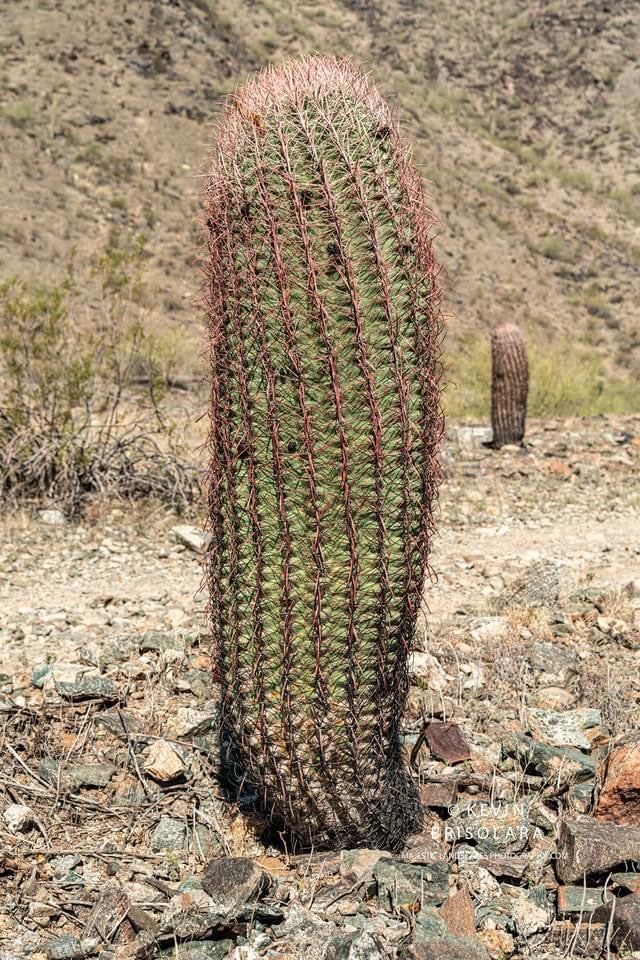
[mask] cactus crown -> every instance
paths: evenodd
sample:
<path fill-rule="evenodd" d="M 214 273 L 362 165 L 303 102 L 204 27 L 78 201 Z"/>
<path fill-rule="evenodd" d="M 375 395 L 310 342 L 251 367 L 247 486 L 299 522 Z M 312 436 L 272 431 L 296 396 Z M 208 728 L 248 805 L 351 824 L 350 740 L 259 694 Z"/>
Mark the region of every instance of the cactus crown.
<path fill-rule="evenodd" d="M 211 259 L 207 265 L 212 374 L 211 468 L 208 502 L 213 541 L 208 558 L 212 623 L 222 679 L 225 743 L 241 774 L 254 784 L 272 819 L 307 844 L 372 843 L 395 847 L 415 818 L 415 802 L 400 763 L 399 724 L 407 688 L 407 659 L 423 588 L 438 472 L 434 457 L 442 426 L 439 398 L 439 288 L 428 234 L 432 219 L 389 108 L 365 77 L 348 63 L 315 56 L 265 72 L 230 101 L 220 126 L 206 194 Z"/>

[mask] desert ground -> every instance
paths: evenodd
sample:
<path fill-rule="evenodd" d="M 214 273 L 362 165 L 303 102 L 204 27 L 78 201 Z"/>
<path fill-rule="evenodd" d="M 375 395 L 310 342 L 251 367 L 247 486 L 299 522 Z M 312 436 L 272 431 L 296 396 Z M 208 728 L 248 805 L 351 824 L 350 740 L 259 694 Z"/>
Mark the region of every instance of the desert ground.
<path fill-rule="evenodd" d="M 224 798 L 216 778 L 216 687 L 212 680 L 201 563 L 202 523 L 196 512 L 187 524 L 160 504 L 98 504 L 80 521 L 68 522 L 57 512 L 12 511 L 3 520 L 0 554 L 0 709 L 2 745 L 0 844 L 0 957 L 76 957 L 410 957 L 517 957 L 599 956 L 607 926 L 586 916 L 606 899 L 606 888 L 638 890 L 636 828 L 620 826 L 626 846 L 616 867 L 595 862 L 578 881 L 569 866 L 560 880 L 555 861 L 564 855 L 560 822 L 593 818 L 606 752 L 640 723 L 640 418 L 618 416 L 531 422 L 524 448 L 489 449 L 486 425 L 450 424 L 442 453 L 443 477 L 424 614 L 419 625 L 405 725 L 406 752 L 425 804 L 425 828 L 399 856 L 373 851 L 300 854 L 265 842 L 259 817 Z M 462 761 L 428 739 L 444 723 L 452 724 L 465 745 Z M 466 812 L 470 826 L 491 827 L 465 843 L 456 836 Z M 209 862 L 228 864 L 228 874 L 207 887 Z M 639 822 L 633 790 L 625 799 L 628 823 Z M 416 894 L 430 869 L 438 874 L 426 894 Z M 477 814 L 479 803 L 494 813 Z"/>

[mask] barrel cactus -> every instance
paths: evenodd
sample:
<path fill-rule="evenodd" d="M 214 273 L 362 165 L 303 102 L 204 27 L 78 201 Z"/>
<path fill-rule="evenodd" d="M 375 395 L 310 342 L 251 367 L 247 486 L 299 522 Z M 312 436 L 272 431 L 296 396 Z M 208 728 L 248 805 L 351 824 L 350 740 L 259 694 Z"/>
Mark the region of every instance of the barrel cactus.
<path fill-rule="evenodd" d="M 389 107 L 366 78 L 347 62 L 316 56 L 264 72 L 229 101 L 220 124 L 208 174 L 205 201 L 208 237 L 206 302 L 212 375 L 208 508 L 211 537 L 207 565 L 216 667 L 221 686 L 222 756 L 227 782 L 245 784 L 274 828 L 300 849 L 360 845 L 397 848 L 420 821 L 418 797 L 403 766 L 399 728 L 408 684 L 408 659 L 424 585 L 438 475 L 436 452 L 443 425 L 439 397 L 441 319 L 437 273 L 429 237 L 432 218 Z"/>
<path fill-rule="evenodd" d="M 491 334 L 492 379 L 491 394 L 491 416 L 493 432 L 493 446 L 498 449 L 507 444 L 520 444 L 524 436 L 529 377 L 527 349 L 524 337 L 519 327 L 513 324 L 505 324 L 495 328 Z"/>

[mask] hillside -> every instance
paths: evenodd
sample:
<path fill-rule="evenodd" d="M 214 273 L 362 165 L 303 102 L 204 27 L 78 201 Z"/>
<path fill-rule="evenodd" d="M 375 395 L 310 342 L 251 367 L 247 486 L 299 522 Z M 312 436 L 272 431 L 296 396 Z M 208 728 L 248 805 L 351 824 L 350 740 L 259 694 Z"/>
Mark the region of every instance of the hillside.
<path fill-rule="evenodd" d="M 253 69 L 302 52 L 319 51 L 348 55 L 366 66 L 395 102 L 441 221 L 436 247 L 446 272 L 451 353 L 498 321 L 516 320 L 540 343 L 578 339 L 585 348 L 598 348 L 610 368 L 637 378 L 640 362 L 640 11 L 636 0 L 525 0 L 468 0 L 455 6 L 428 0 L 330 0 L 322 3 L 295 3 L 291 0 L 138 0 L 65 0 L 6 2 L 0 4 L 2 19 L 0 90 L 1 177 L 0 278 L 16 273 L 32 280 L 60 277 L 72 247 L 82 260 L 116 233 L 147 234 L 151 299 L 157 323 L 183 326 L 190 344 L 200 322 L 191 302 L 200 281 L 192 260 L 200 234 L 197 219 L 203 162 L 223 97 Z"/>

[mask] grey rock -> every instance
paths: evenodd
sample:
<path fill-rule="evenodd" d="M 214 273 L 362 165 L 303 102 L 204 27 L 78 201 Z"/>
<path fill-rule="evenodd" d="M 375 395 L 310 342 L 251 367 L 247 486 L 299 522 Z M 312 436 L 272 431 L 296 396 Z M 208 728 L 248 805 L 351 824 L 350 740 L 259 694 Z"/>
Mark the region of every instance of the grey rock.
<path fill-rule="evenodd" d="M 567 684 L 573 677 L 578 675 L 580 668 L 580 660 L 575 652 L 559 645 L 547 643 L 533 643 L 527 653 L 527 660 L 535 670 L 547 673 L 556 673 L 561 683 Z"/>
<path fill-rule="evenodd" d="M 568 803 L 573 814 L 585 814 L 589 813 L 593 805 L 593 800 L 596 784 L 595 780 L 588 780 L 584 782 L 574 784 L 570 789 L 568 795 Z"/>
<path fill-rule="evenodd" d="M 110 763 L 105 762 L 96 764 L 79 764 L 68 767 L 66 772 L 74 787 L 86 787 L 101 788 L 106 786 L 116 772 L 116 766 Z"/>
<path fill-rule="evenodd" d="M 632 598 L 640 598 L 640 577 L 632 580 L 627 583 L 624 589 L 624 593 L 628 596 Z"/>
<path fill-rule="evenodd" d="M 340 933 L 330 939 L 321 955 L 323 960 L 385 960 L 389 955 L 378 938 L 366 930 L 354 934 Z"/>
<path fill-rule="evenodd" d="M 48 662 L 44 664 L 40 664 L 33 668 L 31 680 L 33 686 L 37 688 L 42 688 L 44 684 L 44 679 L 50 671 L 51 666 Z"/>
<path fill-rule="evenodd" d="M 175 649 L 176 645 L 176 637 L 171 633 L 153 630 L 145 632 L 141 637 L 139 643 L 139 653 L 157 652 L 169 649 Z"/>
<path fill-rule="evenodd" d="M 513 898 L 505 894 L 501 894 L 488 900 L 480 902 L 476 908 L 475 913 L 478 924 L 481 929 L 496 929 L 505 930 L 509 927 L 513 928 L 512 912 L 514 904 Z"/>
<path fill-rule="evenodd" d="M 553 912 L 548 902 L 544 888 L 532 888 L 532 889 L 514 898 L 511 914 L 511 923 L 508 927 L 522 937 L 528 938 L 547 929 L 553 921 Z"/>
<path fill-rule="evenodd" d="M 412 903 L 439 905 L 449 896 L 449 867 L 446 861 L 442 861 L 424 865 L 412 864 L 384 856 L 373 867 L 372 874 L 378 884 L 378 901 L 381 908 L 393 911 L 400 905 Z"/>
<path fill-rule="evenodd" d="M 581 781 L 595 776 L 597 766 L 594 760 L 577 749 L 568 746 L 556 747 L 541 743 L 526 735 L 519 735 L 511 738 L 503 744 L 503 751 L 506 756 L 516 756 L 527 772 L 532 771 L 562 786 L 572 781 Z"/>
<path fill-rule="evenodd" d="M 491 427 L 477 426 L 461 426 L 450 431 L 448 435 L 449 439 L 456 440 L 459 446 L 462 450 L 468 450 L 492 444 L 493 434 Z"/>
<path fill-rule="evenodd" d="M 4 810 L 2 815 L 5 822 L 11 831 L 14 832 L 27 830 L 33 822 L 34 816 L 33 810 L 27 805 L 13 803 L 7 806 Z"/>
<path fill-rule="evenodd" d="M 568 746 L 585 750 L 591 750 L 592 742 L 599 737 L 603 737 L 606 733 L 602 725 L 602 715 L 599 710 L 584 708 L 565 711 L 544 710 L 529 708 L 527 712 L 527 719 L 530 733 L 535 740 L 556 747 Z"/>
<path fill-rule="evenodd" d="M 211 695 L 211 691 L 212 681 L 211 676 L 208 672 L 198 669 L 189 669 L 178 675 L 175 679 L 174 684 L 174 688 L 180 691 L 191 691 L 197 698 L 205 698 Z"/>
<path fill-rule="evenodd" d="M 449 939 L 451 936 L 449 929 L 436 908 L 432 906 L 422 906 L 415 918 L 414 942 L 419 943 L 426 942 L 436 939 Z"/>
<path fill-rule="evenodd" d="M 150 843 L 150 849 L 154 852 L 159 852 L 163 850 L 175 851 L 184 849 L 187 840 L 186 829 L 184 821 L 164 816 L 163 815 L 158 823 L 152 835 Z"/>
<path fill-rule="evenodd" d="M 543 559 L 532 562 L 523 573 L 502 595 L 500 599 L 500 605 L 505 606 L 544 607 L 552 606 L 559 600 L 561 584 L 560 570 L 557 564 L 549 560 Z"/>
<path fill-rule="evenodd" d="M 601 821 L 591 817 L 584 816 L 561 821 L 558 839 L 558 858 L 556 862 L 556 871 L 559 879 L 564 883 L 570 883 L 582 879 L 584 875 L 603 873 L 627 861 L 640 861 L 640 827 L 628 827 Z"/>
<path fill-rule="evenodd" d="M 80 960 L 95 953 L 100 941 L 96 938 L 88 938 L 81 940 L 71 934 L 66 934 L 47 943 L 45 949 L 48 960 Z"/>
<path fill-rule="evenodd" d="M 82 859 L 79 855 L 72 854 L 54 858 L 48 864 L 53 871 L 54 879 L 59 880 L 63 879 L 71 871 L 82 863 Z"/>
<path fill-rule="evenodd" d="M 353 891 L 353 882 L 349 880 L 343 882 L 338 881 L 325 884 L 316 891 L 313 902 L 314 912 L 321 914 L 327 919 L 334 920 L 338 914 L 345 915 L 352 915 L 357 913 L 362 901 Z M 365 883 L 358 888 L 360 893 L 368 897 L 375 895 L 377 887 L 370 873 L 364 876 Z"/>
<path fill-rule="evenodd" d="M 66 682 L 73 683 L 80 677 L 87 672 L 87 666 L 83 664 L 64 661 L 55 661 L 53 662 L 36 665 L 33 669 L 32 674 L 32 684 L 38 688 L 43 689 L 54 689 L 57 682 Z"/>
<path fill-rule="evenodd" d="M 141 724 L 139 718 L 117 708 L 110 708 L 102 712 L 96 718 L 96 723 L 105 727 L 114 735 L 123 740 L 127 741 L 127 735 L 134 740 L 138 739 L 137 735 L 141 732 Z"/>
<path fill-rule="evenodd" d="M 199 878 L 194 876 L 186 876 L 178 886 L 177 890 L 181 893 L 184 892 L 189 892 L 193 890 L 202 890 L 202 884 Z"/>
<path fill-rule="evenodd" d="M 252 860 L 245 858 L 220 857 L 207 861 L 202 872 L 201 882 L 203 890 L 219 904 L 223 912 L 230 913 L 240 904 L 259 899 L 269 887 L 269 878 L 262 868 Z"/>
<path fill-rule="evenodd" d="M 178 542 L 197 553 L 204 551 L 208 545 L 211 539 L 211 535 L 195 527 L 187 525 L 178 525 L 171 528 L 171 533 Z"/>
<path fill-rule="evenodd" d="M 205 939 L 215 932 L 227 927 L 223 911 L 219 909 L 214 901 L 202 890 L 198 891 L 194 890 L 186 898 L 183 893 L 172 897 L 162 915 L 160 923 L 160 935 L 165 936 L 170 935 L 179 939 Z"/>
<path fill-rule="evenodd" d="M 63 512 L 56 509 L 46 509 L 38 511 L 38 516 L 40 521 L 48 525 L 57 526 L 62 526 L 66 524 L 67 520 Z"/>
<path fill-rule="evenodd" d="M 176 960 L 179 956 L 179 960 L 222 960 L 227 957 L 234 945 L 234 940 L 225 938 L 219 940 L 187 941 L 180 944 L 178 954 L 175 947 L 162 951 L 158 956 L 167 960 Z"/>
<path fill-rule="evenodd" d="M 79 701 L 87 699 L 98 699 L 106 701 L 114 701 L 120 699 L 120 693 L 117 686 L 108 678 L 97 675 L 84 675 L 73 682 L 55 681 L 55 688 L 58 694 L 65 699 L 73 701 Z"/>
<path fill-rule="evenodd" d="M 42 758 L 39 763 L 38 768 L 38 773 L 40 778 L 48 783 L 56 783 L 59 777 L 60 763 L 57 761 L 50 758 Z"/>
<path fill-rule="evenodd" d="M 288 910 L 284 922 L 274 927 L 272 931 L 275 950 L 271 955 L 275 957 L 281 956 L 307 958 L 323 956 L 318 950 L 318 945 L 327 944 L 338 933 L 338 929 L 334 923 L 325 921 L 307 909 L 294 902 Z"/>
<path fill-rule="evenodd" d="M 619 950 L 640 950 L 640 894 L 630 894 L 630 895 L 613 901 L 611 904 L 606 904 L 596 910 L 593 915 L 594 921 L 602 921 L 610 924 L 611 932 L 611 945 Z"/>
<path fill-rule="evenodd" d="M 179 707 L 169 719 L 167 726 L 167 732 L 172 738 L 189 737 L 208 732 L 218 724 L 218 711 L 212 703 L 210 710 L 197 709 L 190 707 Z"/>
<path fill-rule="evenodd" d="M 50 783 L 55 784 L 59 783 L 67 790 L 73 790 L 84 787 L 93 788 L 103 788 L 109 783 L 117 768 L 112 763 L 86 764 L 75 764 L 64 767 L 59 761 L 49 758 L 43 758 L 40 762 L 38 770 L 41 778 Z"/>
<path fill-rule="evenodd" d="M 368 875 L 370 876 L 373 868 L 378 861 L 383 857 L 390 858 L 392 854 L 388 851 L 373 849 L 364 848 L 360 849 L 345 849 L 340 851 L 340 873 L 343 878 L 353 881 L 359 880 Z"/>

